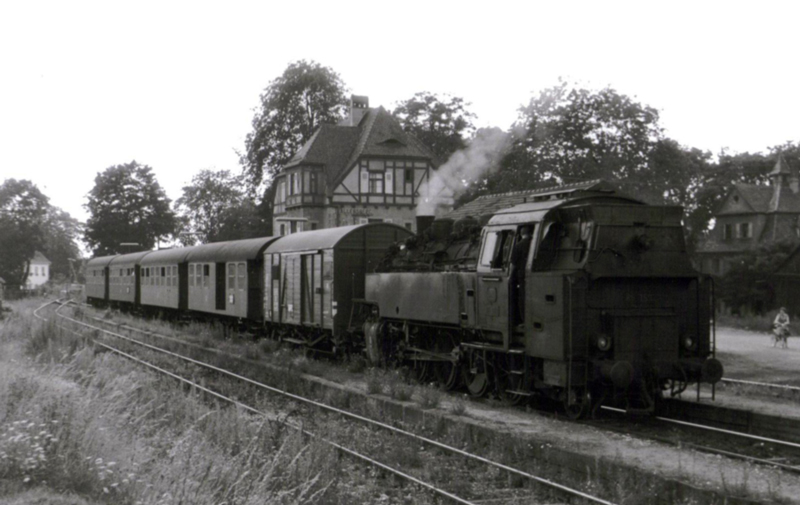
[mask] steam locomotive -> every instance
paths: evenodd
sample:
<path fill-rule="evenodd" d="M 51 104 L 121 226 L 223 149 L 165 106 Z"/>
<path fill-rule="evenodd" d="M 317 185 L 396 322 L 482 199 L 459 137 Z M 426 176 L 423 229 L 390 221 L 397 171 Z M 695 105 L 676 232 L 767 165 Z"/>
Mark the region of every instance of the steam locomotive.
<path fill-rule="evenodd" d="M 713 357 L 713 283 L 693 269 L 685 247 L 679 206 L 652 206 L 611 190 L 604 184 L 583 184 L 529 192 L 525 202 L 495 212 L 483 226 L 475 218 L 437 219 L 426 228 L 421 222 L 416 236 L 394 224 L 376 223 L 303 232 L 292 235 L 94 259 L 87 264 L 89 301 L 142 309 L 211 315 L 257 326 L 272 337 L 320 354 L 363 353 L 372 363 L 404 366 L 420 381 L 436 381 L 445 389 L 465 388 L 473 396 L 495 395 L 513 405 L 535 396 L 560 400 L 571 417 L 583 417 L 602 403 L 613 403 L 629 409 L 651 410 L 665 391 L 681 392 L 691 383 L 715 383 L 722 378 L 722 364 Z"/>

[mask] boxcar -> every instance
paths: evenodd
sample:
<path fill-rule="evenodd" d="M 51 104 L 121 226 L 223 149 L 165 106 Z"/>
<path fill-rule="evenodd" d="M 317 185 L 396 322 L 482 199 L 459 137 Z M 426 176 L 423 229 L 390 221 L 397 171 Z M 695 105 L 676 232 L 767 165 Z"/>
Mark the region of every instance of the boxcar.
<path fill-rule="evenodd" d="M 195 247 L 180 248 L 161 250 L 151 252 L 142 258 L 140 264 L 141 305 L 166 309 L 186 310 L 188 306 L 188 290 L 186 257 Z"/>
<path fill-rule="evenodd" d="M 152 251 L 144 251 L 117 256 L 109 263 L 108 268 L 109 296 L 109 300 L 113 305 L 122 304 L 131 304 L 138 305 L 140 302 L 140 260 Z"/>
<path fill-rule="evenodd" d="M 185 258 L 188 265 L 188 309 L 195 311 L 238 318 L 245 318 L 259 323 L 263 321 L 263 250 L 279 237 L 263 237 L 259 238 L 207 244 L 195 247 Z"/>
<path fill-rule="evenodd" d="M 276 240 L 264 251 L 264 320 L 275 325 L 287 339 L 299 339 L 308 344 L 308 337 L 323 343 L 329 336 L 335 340 L 348 329 L 353 299 L 363 298 L 365 273 L 373 271 L 384 258 L 389 246 L 412 235 L 410 231 L 394 224 L 372 223 L 295 233 Z M 309 337 L 307 332 L 299 332 L 300 327 L 320 329 L 317 334 Z"/>
<path fill-rule="evenodd" d="M 108 267 L 110 263 L 117 255 L 111 255 L 90 259 L 86 265 L 86 294 L 87 302 L 91 304 L 104 303 L 108 303 L 108 290 L 109 284 Z"/>

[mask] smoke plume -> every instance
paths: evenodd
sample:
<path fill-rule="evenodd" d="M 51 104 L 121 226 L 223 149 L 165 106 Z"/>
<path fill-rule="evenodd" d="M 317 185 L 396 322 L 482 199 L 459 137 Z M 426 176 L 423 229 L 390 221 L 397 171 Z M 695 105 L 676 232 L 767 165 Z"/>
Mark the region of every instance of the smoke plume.
<path fill-rule="evenodd" d="M 435 171 L 431 171 L 430 181 L 427 185 L 420 188 L 422 193 L 416 211 L 418 215 L 434 215 L 437 207 L 441 205 L 452 205 L 453 200 L 470 187 L 471 184 L 485 177 L 497 169 L 500 159 L 507 148 L 510 140 L 510 135 L 498 128 L 489 128 L 479 130 L 466 148 L 453 153 L 447 161 Z"/>

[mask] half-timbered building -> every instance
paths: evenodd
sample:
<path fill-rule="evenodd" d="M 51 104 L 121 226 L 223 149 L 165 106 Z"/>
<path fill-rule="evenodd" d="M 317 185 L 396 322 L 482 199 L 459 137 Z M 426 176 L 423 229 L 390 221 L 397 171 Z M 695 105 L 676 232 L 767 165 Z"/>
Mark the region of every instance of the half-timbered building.
<path fill-rule="evenodd" d="M 349 116 L 337 125 L 323 124 L 282 169 L 275 181 L 276 187 L 273 218 L 273 235 L 286 235 L 300 231 L 376 222 L 391 222 L 416 232 L 417 207 L 427 196 L 427 185 L 436 167 L 432 153 L 418 139 L 404 131 L 398 121 L 382 107 L 370 108 L 367 97 L 353 95 Z M 438 195 L 435 214 L 442 214 L 452 209 L 452 196 Z"/>

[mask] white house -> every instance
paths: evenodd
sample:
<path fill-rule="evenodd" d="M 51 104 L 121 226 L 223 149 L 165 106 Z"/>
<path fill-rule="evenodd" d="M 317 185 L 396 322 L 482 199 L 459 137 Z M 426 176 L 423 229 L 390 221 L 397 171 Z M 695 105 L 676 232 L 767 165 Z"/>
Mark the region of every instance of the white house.
<path fill-rule="evenodd" d="M 27 290 L 35 289 L 43 285 L 49 281 L 50 277 L 50 266 L 51 262 L 40 252 L 36 251 L 33 258 L 29 263 L 29 271 L 28 280 L 24 288 Z"/>

